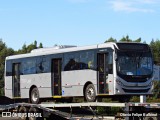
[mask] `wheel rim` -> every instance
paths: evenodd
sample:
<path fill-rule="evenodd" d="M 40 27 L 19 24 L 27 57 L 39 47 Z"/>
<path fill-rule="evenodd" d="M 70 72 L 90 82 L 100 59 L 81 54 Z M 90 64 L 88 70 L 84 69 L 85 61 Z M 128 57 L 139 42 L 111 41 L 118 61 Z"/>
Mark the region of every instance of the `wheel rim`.
<path fill-rule="evenodd" d="M 38 99 L 38 93 L 36 92 L 35 91 L 32 95 L 32 99 L 35 103 Z"/>
<path fill-rule="evenodd" d="M 89 88 L 87 92 L 87 98 L 90 100 L 94 98 L 94 89 L 93 88 Z"/>

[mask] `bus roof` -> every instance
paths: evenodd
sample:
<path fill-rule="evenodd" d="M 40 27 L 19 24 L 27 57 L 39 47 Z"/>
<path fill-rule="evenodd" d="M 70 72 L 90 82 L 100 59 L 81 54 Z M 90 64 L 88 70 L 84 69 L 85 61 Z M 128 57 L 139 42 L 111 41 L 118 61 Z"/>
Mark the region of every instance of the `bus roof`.
<path fill-rule="evenodd" d="M 112 47 L 110 48 L 114 49 L 114 45 L 117 49 L 119 49 L 117 44 L 121 43 L 126 44 L 143 44 L 145 43 L 141 43 L 129 42 L 130 43 L 126 42 L 121 42 L 117 43 L 111 42 L 106 42 L 108 43 L 96 44 L 98 45 L 84 46 L 77 47 L 75 46 L 60 46 L 59 49 L 56 45 L 56 47 L 48 48 L 36 49 L 30 52 L 31 53 L 24 54 L 14 55 L 6 57 L 6 60 L 13 59 L 25 58 L 30 57 L 39 56 L 46 55 L 55 54 L 62 53 L 71 52 L 85 50 L 100 48 Z"/>
<path fill-rule="evenodd" d="M 46 51 L 44 47 L 43 51 L 42 49 L 37 49 L 33 51 L 30 52 L 30 53 L 15 55 L 10 56 L 6 57 L 6 60 L 13 59 L 25 58 L 30 57 L 45 55 L 53 54 L 62 53 L 77 51 L 92 49 L 101 48 L 110 47 L 114 49 L 114 45 L 117 46 L 116 43 L 112 42 L 110 42 L 106 43 L 100 44 L 88 46 L 79 46 L 81 47 L 72 46 L 70 47 L 57 49 L 57 46 L 55 50 L 55 47 L 51 48 L 46 48 Z"/>

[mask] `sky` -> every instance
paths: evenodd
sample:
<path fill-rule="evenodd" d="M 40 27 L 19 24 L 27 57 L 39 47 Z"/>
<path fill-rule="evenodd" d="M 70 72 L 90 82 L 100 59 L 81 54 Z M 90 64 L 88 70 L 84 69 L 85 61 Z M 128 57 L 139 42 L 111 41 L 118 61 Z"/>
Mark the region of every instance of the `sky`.
<path fill-rule="evenodd" d="M 124 36 L 128 35 L 133 40 L 141 37 L 142 41 L 146 41 L 148 44 L 153 39 L 160 39 L 160 0 L 22 0 L 0 0 L 0 38 L 5 42 L 7 46 L 17 50 L 21 48 L 25 44 L 27 45 L 32 43 L 36 40 L 38 43 L 42 42 L 44 47 L 51 47 L 56 44 L 61 45 L 75 45 L 79 46 L 92 45 L 102 43 L 106 40 L 112 37 L 119 40 Z"/>

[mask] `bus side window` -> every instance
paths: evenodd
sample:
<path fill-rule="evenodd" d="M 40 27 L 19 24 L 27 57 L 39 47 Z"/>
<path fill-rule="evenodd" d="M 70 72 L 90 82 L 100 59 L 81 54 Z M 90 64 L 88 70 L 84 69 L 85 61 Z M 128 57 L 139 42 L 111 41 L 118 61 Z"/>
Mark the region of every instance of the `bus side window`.
<path fill-rule="evenodd" d="M 92 51 L 85 51 L 81 53 L 80 54 L 80 69 L 93 69 L 94 67 L 94 52 Z"/>
<path fill-rule="evenodd" d="M 65 63 L 64 71 L 77 70 L 79 69 L 79 56 L 76 52 L 75 54 L 66 54 L 64 60 L 65 58 L 64 65 Z"/>
<path fill-rule="evenodd" d="M 35 74 L 36 72 L 36 60 L 34 59 L 25 59 L 27 60 L 23 61 L 22 69 L 22 73 L 25 74 Z"/>
<path fill-rule="evenodd" d="M 36 72 L 38 73 L 42 73 L 50 71 L 49 70 L 49 62 L 47 62 L 48 60 L 47 61 L 48 57 L 47 59 L 44 55 L 43 57 L 37 57 L 36 62 Z"/>
<path fill-rule="evenodd" d="M 12 62 L 10 61 L 6 61 L 6 71 L 5 75 L 8 76 L 12 76 Z"/>
<path fill-rule="evenodd" d="M 93 69 L 94 67 L 94 53 L 95 52 L 91 51 L 89 52 L 88 53 L 88 69 Z"/>

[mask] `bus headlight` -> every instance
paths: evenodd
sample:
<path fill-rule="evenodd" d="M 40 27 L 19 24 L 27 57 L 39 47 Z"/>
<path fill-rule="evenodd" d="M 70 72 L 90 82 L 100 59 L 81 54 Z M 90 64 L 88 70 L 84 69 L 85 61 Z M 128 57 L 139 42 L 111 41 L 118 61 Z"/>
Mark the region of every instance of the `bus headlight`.
<path fill-rule="evenodd" d="M 119 93 L 120 93 L 119 89 L 116 88 L 116 92 Z"/>

